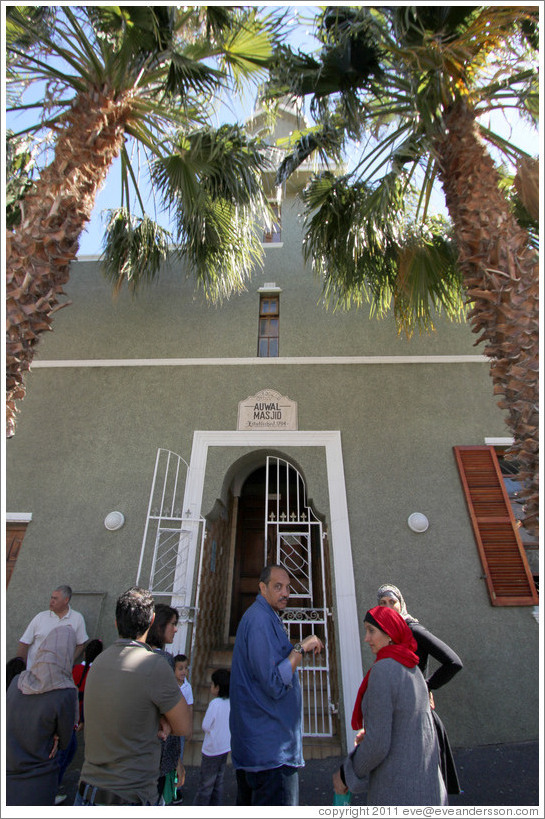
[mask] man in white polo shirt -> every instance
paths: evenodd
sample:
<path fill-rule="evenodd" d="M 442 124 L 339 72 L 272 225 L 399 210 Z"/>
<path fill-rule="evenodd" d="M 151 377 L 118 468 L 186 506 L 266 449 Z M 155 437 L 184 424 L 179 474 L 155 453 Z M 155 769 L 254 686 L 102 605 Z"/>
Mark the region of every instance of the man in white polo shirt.
<path fill-rule="evenodd" d="M 84 618 L 80 613 L 72 609 L 69 604 L 72 594 L 72 589 L 66 585 L 61 585 L 52 592 L 48 609 L 39 613 L 32 619 L 21 638 L 18 646 L 17 655 L 25 660 L 28 669 L 32 666 L 38 649 L 45 638 L 53 629 L 62 624 L 71 626 L 75 630 L 77 643 L 76 647 L 75 658 L 78 656 L 88 639 Z"/>

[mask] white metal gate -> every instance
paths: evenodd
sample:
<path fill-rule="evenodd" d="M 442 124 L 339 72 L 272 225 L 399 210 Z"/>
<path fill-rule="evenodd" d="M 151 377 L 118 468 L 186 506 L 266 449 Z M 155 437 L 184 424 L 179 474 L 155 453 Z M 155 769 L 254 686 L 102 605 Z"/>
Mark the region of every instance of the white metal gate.
<path fill-rule="evenodd" d="M 324 539 L 321 522 L 307 504 L 304 480 L 296 468 L 286 461 L 277 457 L 268 456 L 266 474 L 265 524 L 265 546 L 264 565 L 273 563 L 285 566 L 291 578 L 290 604 L 282 617 L 291 643 L 297 643 L 313 632 L 322 639 L 325 649 L 323 654 L 306 656 L 299 668 L 303 702 L 303 736 L 332 737 L 332 711 L 329 664 L 328 618 L 332 615 L 327 606 L 323 547 Z"/>
<path fill-rule="evenodd" d="M 202 555 L 202 546 L 205 534 L 204 518 L 193 518 L 184 513 L 184 498 L 188 468 L 188 464 L 179 455 L 164 449 L 158 449 L 136 582 L 138 586 L 144 584 L 156 598 L 165 598 L 165 602 L 178 610 L 179 616 L 178 630 L 173 647 L 181 651 L 189 650 L 189 638 L 193 643 L 198 610 L 197 591 L 193 600 L 194 561 L 198 550 Z M 149 563 L 149 582 L 143 580 Z"/>

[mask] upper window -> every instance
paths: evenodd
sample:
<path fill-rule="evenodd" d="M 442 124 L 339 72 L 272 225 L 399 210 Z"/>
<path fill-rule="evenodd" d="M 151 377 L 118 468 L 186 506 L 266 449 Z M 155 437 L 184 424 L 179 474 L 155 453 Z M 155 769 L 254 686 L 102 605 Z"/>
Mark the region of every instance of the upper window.
<path fill-rule="evenodd" d="M 263 243 L 279 243 L 282 241 L 281 232 L 281 206 L 275 203 L 270 205 L 273 212 L 273 222 L 265 228 L 263 235 Z"/>
<path fill-rule="evenodd" d="M 258 357 L 279 357 L 279 294 L 262 294 L 260 298 L 258 345 Z"/>

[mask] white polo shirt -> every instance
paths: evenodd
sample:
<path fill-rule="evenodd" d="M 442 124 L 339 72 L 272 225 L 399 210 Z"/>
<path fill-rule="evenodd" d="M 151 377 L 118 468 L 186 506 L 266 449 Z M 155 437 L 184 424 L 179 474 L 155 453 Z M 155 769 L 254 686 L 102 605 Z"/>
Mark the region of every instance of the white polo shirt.
<path fill-rule="evenodd" d="M 35 616 L 31 621 L 20 639 L 21 642 L 29 646 L 27 661 L 27 670 L 31 667 L 35 661 L 36 653 L 44 639 L 53 629 L 62 624 L 71 626 L 74 630 L 76 634 L 76 642 L 78 646 L 89 640 L 86 630 L 85 622 L 83 616 L 69 606 L 68 611 L 62 618 L 50 610 L 42 611 Z"/>

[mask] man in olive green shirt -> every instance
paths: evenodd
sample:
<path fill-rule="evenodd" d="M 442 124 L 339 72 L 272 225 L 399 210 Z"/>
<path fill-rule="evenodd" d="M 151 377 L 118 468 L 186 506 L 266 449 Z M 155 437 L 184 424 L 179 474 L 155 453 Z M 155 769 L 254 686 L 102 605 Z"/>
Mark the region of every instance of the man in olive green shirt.
<path fill-rule="evenodd" d="M 94 661 L 87 678 L 85 692 L 85 757 L 74 805 L 151 805 L 162 804 L 157 787 L 162 739 L 170 733 L 180 736 L 189 735 L 191 728 L 191 715 L 169 663 L 144 643 L 154 616 L 153 599 L 147 590 L 132 587 L 117 600 L 116 621 L 119 638 Z"/>

